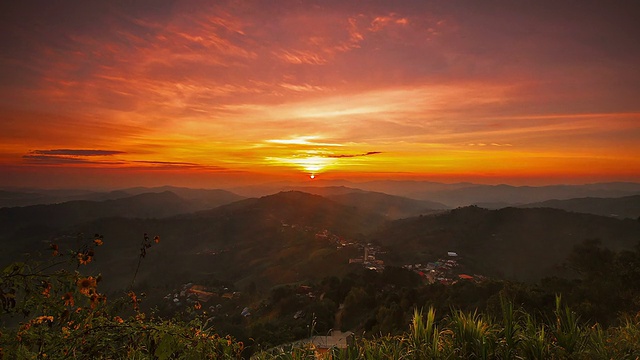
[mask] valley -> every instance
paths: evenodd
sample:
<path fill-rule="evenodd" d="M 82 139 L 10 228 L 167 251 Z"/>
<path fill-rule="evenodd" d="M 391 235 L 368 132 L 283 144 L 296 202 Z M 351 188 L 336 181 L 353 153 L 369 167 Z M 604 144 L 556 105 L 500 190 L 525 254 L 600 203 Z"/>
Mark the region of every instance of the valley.
<path fill-rule="evenodd" d="M 101 275 L 100 288 L 110 297 L 119 297 L 133 284 L 133 290 L 146 294 L 140 305 L 147 310 L 155 308 L 167 317 L 193 307 L 213 318 L 216 328 L 242 339 L 255 338 L 262 348 L 308 336 L 308 324 L 314 321 L 318 334 L 333 329 L 399 332 L 411 308 L 422 302 L 434 304 L 444 312 L 453 304 L 464 308 L 489 307 L 499 293 L 509 292 L 534 308 L 550 301 L 554 291 L 573 291 L 562 279 L 580 279 L 583 275 L 571 263 L 571 256 L 589 240 L 616 254 L 632 251 L 639 245 L 640 224 L 636 216 L 638 194 L 621 197 L 556 200 L 491 210 L 471 204 L 460 206 L 341 186 L 284 190 L 260 197 L 245 197 L 226 190 L 199 190 L 172 188 L 123 190 L 111 193 L 123 197 L 103 200 L 76 199 L 58 203 L 0 208 L 0 239 L 4 250 L 0 255 L 4 265 L 25 256 L 47 259 L 54 244 L 60 252 L 71 252 L 92 234 L 102 234 L 104 241 L 82 270 Z M 144 233 L 160 238 L 141 258 L 138 251 Z M 617 216 L 594 215 L 596 208 L 601 213 L 617 212 Z M 536 290 L 543 281 L 553 281 L 543 290 Z"/>

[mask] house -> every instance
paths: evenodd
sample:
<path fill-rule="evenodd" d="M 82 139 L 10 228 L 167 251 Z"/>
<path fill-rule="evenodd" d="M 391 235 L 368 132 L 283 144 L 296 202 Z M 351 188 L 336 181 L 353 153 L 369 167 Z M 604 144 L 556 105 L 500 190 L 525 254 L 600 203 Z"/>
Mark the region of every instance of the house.
<path fill-rule="evenodd" d="M 207 290 L 204 286 L 198 285 L 193 285 L 188 289 L 186 291 L 187 295 L 188 295 L 192 294 L 196 296 L 199 302 L 204 303 L 208 302 L 212 297 L 216 296 L 216 294 L 212 292 L 207 291 Z"/>

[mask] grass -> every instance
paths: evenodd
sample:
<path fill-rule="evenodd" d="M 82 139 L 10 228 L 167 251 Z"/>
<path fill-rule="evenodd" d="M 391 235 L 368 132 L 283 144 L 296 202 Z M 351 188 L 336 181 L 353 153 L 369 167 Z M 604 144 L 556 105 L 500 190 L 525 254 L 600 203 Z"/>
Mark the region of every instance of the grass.
<path fill-rule="evenodd" d="M 589 324 L 582 321 L 569 307 L 563 305 L 558 295 L 554 313 L 552 317 L 540 319 L 521 309 L 517 309 L 512 303 L 502 300 L 501 318 L 494 319 L 478 312 L 465 312 L 458 310 L 453 310 L 438 323 L 434 309 L 430 308 L 426 311 L 415 309 L 408 332 L 395 336 L 382 336 L 369 339 L 361 338 L 357 339 L 345 349 L 331 349 L 324 359 L 505 359 L 634 359 L 640 358 L 640 314 L 623 318 L 622 325 L 605 329 L 598 324 Z M 309 348 L 300 347 L 296 350 L 283 351 L 278 354 L 256 354 L 255 359 L 295 359 L 310 358 L 311 354 Z"/>

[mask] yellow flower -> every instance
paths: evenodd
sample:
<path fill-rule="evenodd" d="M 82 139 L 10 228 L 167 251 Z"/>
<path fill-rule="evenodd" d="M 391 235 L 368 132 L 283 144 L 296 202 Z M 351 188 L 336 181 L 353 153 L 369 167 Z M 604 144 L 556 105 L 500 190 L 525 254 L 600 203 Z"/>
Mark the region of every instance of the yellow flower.
<path fill-rule="evenodd" d="M 128 295 L 131 299 L 134 306 L 134 310 L 138 310 L 139 308 L 138 304 L 139 302 L 139 301 L 134 291 L 129 291 Z"/>
<path fill-rule="evenodd" d="M 90 296 L 90 303 L 91 309 L 95 309 L 95 308 L 97 305 L 100 298 L 98 294 L 95 293 Z"/>
<path fill-rule="evenodd" d="M 96 279 L 90 276 L 89 277 L 83 278 L 78 279 L 77 284 L 78 287 L 80 292 L 81 293 L 87 296 L 91 296 L 94 292 L 95 294 L 95 289 L 97 285 Z"/>
<path fill-rule="evenodd" d="M 91 262 L 94 254 L 93 251 L 87 251 L 85 252 L 79 252 L 77 255 L 77 259 L 79 264 L 85 265 Z"/>
<path fill-rule="evenodd" d="M 31 321 L 36 324 L 41 324 L 46 321 L 49 322 L 53 322 L 54 318 L 53 316 L 40 316 L 36 318 Z"/>
<path fill-rule="evenodd" d="M 46 281 L 43 281 L 43 288 L 42 295 L 46 298 L 48 298 L 50 295 L 51 285 L 52 284 Z"/>
<path fill-rule="evenodd" d="M 62 296 L 62 300 L 64 300 L 64 305 L 67 306 L 74 306 L 74 300 L 73 296 L 71 292 L 67 292 Z"/>

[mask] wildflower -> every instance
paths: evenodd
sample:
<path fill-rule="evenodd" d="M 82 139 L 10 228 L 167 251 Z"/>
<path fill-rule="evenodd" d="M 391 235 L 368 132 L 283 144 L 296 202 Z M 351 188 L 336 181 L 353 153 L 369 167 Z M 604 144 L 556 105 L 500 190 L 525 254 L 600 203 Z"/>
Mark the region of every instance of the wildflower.
<path fill-rule="evenodd" d="M 73 296 L 71 292 L 67 292 L 62 296 L 62 300 L 64 300 L 64 305 L 67 306 L 74 306 L 74 300 Z"/>
<path fill-rule="evenodd" d="M 58 256 L 59 252 L 59 248 L 57 244 L 51 244 L 50 247 L 51 250 L 53 250 L 52 256 Z"/>
<path fill-rule="evenodd" d="M 123 323 L 124 321 L 121 317 L 117 316 L 116 316 L 112 319 L 116 322 L 119 323 Z"/>
<path fill-rule="evenodd" d="M 160 242 L 160 238 L 157 234 L 154 238 L 154 242 L 157 243 L 159 243 Z"/>
<path fill-rule="evenodd" d="M 99 299 L 99 295 L 94 293 L 94 294 L 91 295 L 90 299 L 90 303 L 91 309 L 95 309 L 96 305 L 97 306 Z"/>
<path fill-rule="evenodd" d="M 51 287 L 51 283 L 47 282 L 48 281 L 43 281 L 43 288 L 42 295 L 46 298 L 48 298 L 50 295 Z"/>
<path fill-rule="evenodd" d="M 81 252 L 77 253 L 77 259 L 79 264 L 84 265 L 85 265 L 91 262 L 94 254 L 93 251 L 84 251 L 86 252 Z"/>
<path fill-rule="evenodd" d="M 31 321 L 36 324 L 41 324 L 44 322 L 53 322 L 54 318 L 53 316 L 40 316 L 36 318 Z"/>
<path fill-rule="evenodd" d="M 195 309 L 198 310 L 202 308 L 201 304 L 198 302 L 196 302 L 194 306 Z"/>
<path fill-rule="evenodd" d="M 90 276 L 89 277 L 83 278 L 78 279 L 77 284 L 78 287 L 80 292 L 81 293 L 87 296 L 91 296 L 94 292 L 95 294 L 95 289 L 97 285 L 96 279 Z"/>
<path fill-rule="evenodd" d="M 94 240 L 94 244 L 97 246 L 99 246 L 103 245 L 103 240 L 102 240 L 98 238 Z"/>
<path fill-rule="evenodd" d="M 128 295 L 131 299 L 134 306 L 134 310 L 138 310 L 139 308 L 138 304 L 139 302 L 139 301 L 134 291 L 129 291 Z"/>

